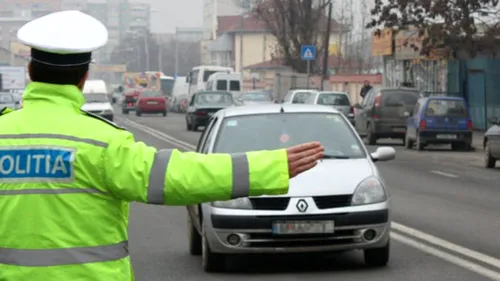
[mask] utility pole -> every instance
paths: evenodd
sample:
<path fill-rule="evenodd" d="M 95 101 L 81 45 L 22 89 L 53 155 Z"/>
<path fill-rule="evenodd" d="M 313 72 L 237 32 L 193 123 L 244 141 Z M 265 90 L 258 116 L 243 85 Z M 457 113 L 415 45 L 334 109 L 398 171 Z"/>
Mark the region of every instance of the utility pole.
<path fill-rule="evenodd" d="M 240 40 L 239 44 L 240 48 L 239 53 L 239 71 L 242 75 L 243 73 L 243 44 L 244 18 L 244 13 L 243 2 L 242 0 L 241 9 L 240 30 Z"/>
<path fill-rule="evenodd" d="M 330 0 L 328 6 L 328 20 L 324 43 L 325 44 L 323 62 L 323 80 L 321 85 L 321 89 L 324 90 L 328 84 L 329 80 L 329 73 L 328 69 L 329 59 L 329 50 L 330 38 L 331 28 L 332 16 L 333 4 L 333 0 Z"/>
<path fill-rule="evenodd" d="M 179 57 L 178 59 L 179 53 L 179 30 L 177 27 L 176 30 L 174 40 L 175 40 L 174 45 L 175 43 L 174 50 L 174 76 L 177 76 L 179 71 Z"/>
<path fill-rule="evenodd" d="M 160 33 L 157 33 L 157 40 L 159 61 L 159 71 L 163 72 L 162 71 L 162 62 L 163 56 L 162 47 L 162 41 L 160 35 Z"/>
<path fill-rule="evenodd" d="M 149 46 L 148 41 L 150 33 L 148 32 L 144 34 L 144 42 L 146 57 L 146 70 L 144 71 L 150 71 L 150 61 Z"/>

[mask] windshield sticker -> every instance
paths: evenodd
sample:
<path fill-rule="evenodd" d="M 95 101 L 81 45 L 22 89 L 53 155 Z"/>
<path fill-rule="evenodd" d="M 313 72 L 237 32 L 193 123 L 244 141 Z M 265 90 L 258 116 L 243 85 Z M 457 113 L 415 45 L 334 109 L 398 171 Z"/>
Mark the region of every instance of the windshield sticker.
<path fill-rule="evenodd" d="M 357 145 L 351 145 L 351 149 L 355 151 L 361 151 L 361 148 Z"/>
<path fill-rule="evenodd" d="M 290 139 L 289 135 L 286 134 L 282 134 L 280 138 L 280 141 L 283 143 L 287 143 Z"/>
<path fill-rule="evenodd" d="M 234 127 L 238 125 L 238 124 L 237 120 L 232 120 L 228 121 L 226 126 L 230 127 Z"/>
<path fill-rule="evenodd" d="M 328 114 L 330 115 L 326 115 L 327 119 L 330 119 L 336 122 L 342 122 L 342 121 L 338 115 Z"/>

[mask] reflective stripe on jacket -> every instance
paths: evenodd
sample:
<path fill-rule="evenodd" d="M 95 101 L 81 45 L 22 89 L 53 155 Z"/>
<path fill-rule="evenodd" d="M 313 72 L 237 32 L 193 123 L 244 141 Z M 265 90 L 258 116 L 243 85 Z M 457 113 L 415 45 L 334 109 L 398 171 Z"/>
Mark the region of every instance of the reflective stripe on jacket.
<path fill-rule="evenodd" d="M 26 89 L 23 110 L 0 116 L 0 281 L 30 280 L 73 281 L 87 280 L 100 281 L 128 281 L 133 279 L 128 250 L 127 233 L 129 206 L 128 202 L 134 201 L 152 204 L 183 205 L 234 198 L 248 195 L 285 194 L 288 190 L 288 168 L 285 150 L 267 151 L 233 155 L 225 154 L 204 155 L 190 152 L 184 153 L 177 150 L 157 150 L 140 142 L 136 142 L 131 134 L 116 125 L 81 111 L 84 100 L 80 90 L 73 86 L 61 86 L 39 83 L 30 83 Z"/>

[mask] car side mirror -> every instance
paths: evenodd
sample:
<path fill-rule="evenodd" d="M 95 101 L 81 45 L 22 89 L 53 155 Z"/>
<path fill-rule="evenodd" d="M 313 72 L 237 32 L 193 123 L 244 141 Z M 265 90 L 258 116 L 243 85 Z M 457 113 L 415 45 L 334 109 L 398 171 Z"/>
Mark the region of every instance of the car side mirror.
<path fill-rule="evenodd" d="M 488 121 L 490 124 L 497 125 L 500 123 L 498 118 L 496 117 L 491 117 L 487 119 L 489 120 Z"/>
<path fill-rule="evenodd" d="M 371 157 L 374 162 L 379 161 L 390 161 L 394 159 L 395 159 L 396 152 L 394 148 L 392 147 L 385 146 L 381 147 L 378 147 L 376 151 L 372 153 L 371 152 Z"/>
<path fill-rule="evenodd" d="M 361 104 L 357 103 L 352 106 L 357 109 L 362 109 L 362 108 Z"/>

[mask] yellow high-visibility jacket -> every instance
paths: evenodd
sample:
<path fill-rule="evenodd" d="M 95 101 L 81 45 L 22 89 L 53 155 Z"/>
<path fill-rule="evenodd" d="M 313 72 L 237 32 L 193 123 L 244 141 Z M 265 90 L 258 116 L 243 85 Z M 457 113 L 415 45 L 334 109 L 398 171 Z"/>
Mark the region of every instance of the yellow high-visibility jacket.
<path fill-rule="evenodd" d="M 286 150 L 254 152 L 236 155 L 224 154 L 206 155 L 175 150 L 158 150 L 134 139 L 132 134 L 117 125 L 80 110 L 85 101 L 81 92 L 76 86 L 47 84 L 32 82 L 27 87 L 23 97 L 24 103 L 23 109 L 0 116 L 0 281 L 47 281 L 129 281 L 134 279 L 129 257 L 127 230 L 130 201 L 163 205 L 184 205 L 256 195 L 287 194 L 289 181 Z"/>

